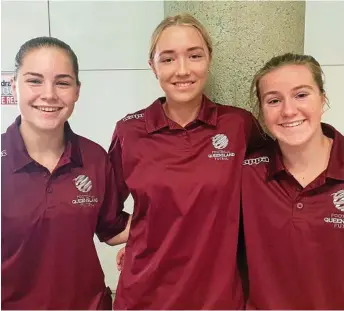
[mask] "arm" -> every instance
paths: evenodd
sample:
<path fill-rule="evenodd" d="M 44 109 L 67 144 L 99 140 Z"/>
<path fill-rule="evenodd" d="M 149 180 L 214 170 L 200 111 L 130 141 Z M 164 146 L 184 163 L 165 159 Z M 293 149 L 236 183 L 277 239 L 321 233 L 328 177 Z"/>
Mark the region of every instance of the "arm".
<path fill-rule="evenodd" d="M 118 271 L 122 271 L 124 266 L 125 256 L 125 247 L 121 248 L 118 252 L 116 256 L 116 262 Z"/>
<path fill-rule="evenodd" d="M 132 215 L 129 215 L 128 221 L 126 226 L 125 230 L 120 233 L 112 238 L 106 241 L 107 244 L 111 246 L 113 246 L 125 243 L 128 241 L 129 234 Z"/>
<path fill-rule="evenodd" d="M 246 123 L 245 129 L 246 143 L 246 155 L 272 142 L 273 141 L 269 135 L 267 135 L 259 123 L 259 122 L 250 112 L 249 117 L 249 118 Z"/>
<path fill-rule="evenodd" d="M 123 175 L 121 147 L 119 135 L 116 127 L 110 148 L 109 156 L 107 160 L 106 171 L 106 179 L 105 183 L 106 191 L 104 200 L 100 211 L 96 231 L 100 241 L 105 241 L 110 245 L 114 245 L 124 243 L 126 242 L 129 234 L 131 216 L 129 214 L 123 211 L 125 201 L 129 195 L 128 189 L 125 183 Z"/>

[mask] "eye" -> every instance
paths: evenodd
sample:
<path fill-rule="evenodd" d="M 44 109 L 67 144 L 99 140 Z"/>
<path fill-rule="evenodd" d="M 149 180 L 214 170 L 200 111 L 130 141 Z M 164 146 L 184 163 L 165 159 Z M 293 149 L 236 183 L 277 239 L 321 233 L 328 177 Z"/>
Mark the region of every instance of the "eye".
<path fill-rule="evenodd" d="M 198 59 L 202 57 L 202 55 L 198 54 L 193 54 L 189 57 L 192 59 Z"/>
<path fill-rule="evenodd" d="M 305 92 L 300 92 L 302 93 L 298 93 L 296 96 L 296 98 L 300 98 L 301 99 L 306 98 L 309 94 Z"/>
<path fill-rule="evenodd" d="M 41 80 L 37 79 L 29 79 L 25 82 L 31 83 L 29 84 L 37 85 L 42 83 Z"/>
<path fill-rule="evenodd" d="M 161 62 L 166 63 L 170 63 L 174 60 L 170 57 L 166 58 L 161 59 Z"/>
<path fill-rule="evenodd" d="M 62 86 L 68 86 L 71 84 L 69 82 L 65 81 L 59 81 L 55 84 Z"/>
<path fill-rule="evenodd" d="M 272 105 L 276 104 L 280 102 L 280 100 L 276 98 L 271 99 L 267 100 L 267 104 Z"/>

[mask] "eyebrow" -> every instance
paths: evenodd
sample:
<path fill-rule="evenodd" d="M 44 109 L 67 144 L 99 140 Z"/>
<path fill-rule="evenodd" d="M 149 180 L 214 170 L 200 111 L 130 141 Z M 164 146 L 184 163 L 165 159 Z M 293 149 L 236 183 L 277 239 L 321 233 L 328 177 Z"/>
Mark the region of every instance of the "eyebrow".
<path fill-rule="evenodd" d="M 75 78 L 70 75 L 66 74 L 59 74 L 54 77 L 58 79 L 61 78 L 69 78 L 73 80 L 75 80 Z M 25 72 L 27 73 L 23 74 L 25 76 L 30 75 L 35 76 L 40 78 L 44 78 L 45 77 L 41 74 L 33 72 Z"/>
<path fill-rule="evenodd" d="M 292 91 L 298 90 L 304 88 L 306 88 L 312 90 L 314 89 L 309 85 L 300 85 L 298 86 L 293 88 Z M 264 98 L 269 95 L 275 95 L 279 93 L 278 91 L 271 91 L 264 93 L 262 96 L 262 98 Z"/>
<path fill-rule="evenodd" d="M 187 50 L 188 52 L 196 50 L 200 50 L 204 51 L 204 48 L 199 46 L 195 46 L 195 47 L 188 48 Z M 163 54 L 170 54 L 175 53 L 175 50 L 164 50 L 158 54 L 160 55 L 158 56 L 161 56 Z"/>

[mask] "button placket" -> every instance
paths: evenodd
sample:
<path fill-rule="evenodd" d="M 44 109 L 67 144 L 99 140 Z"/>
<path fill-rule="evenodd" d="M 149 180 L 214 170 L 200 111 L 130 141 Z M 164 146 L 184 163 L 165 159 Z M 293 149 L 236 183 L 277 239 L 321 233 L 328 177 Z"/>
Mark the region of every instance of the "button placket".
<path fill-rule="evenodd" d="M 50 186 L 49 188 L 49 185 L 46 189 L 46 192 L 50 194 L 51 193 L 53 192 L 53 188 Z"/>
<path fill-rule="evenodd" d="M 183 143 L 186 149 L 189 149 L 191 147 L 190 134 L 188 131 L 189 130 L 183 129 L 178 135 Z"/>
<path fill-rule="evenodd" d="M 303 205 L 304 207 L 303 203 L 299 202 L 297 203 L 296 204 L 296 208 L 300 210 L 303 209 Z"/>
<path fill-rule="evenodd" d="M 186 144 L 188 148 L 192 148 L 191 139 L 190 140 L 191 131 L 185 131 L 185 138 L 184 136 L 186 143 Z"/>
<path fill-rule="evenodd" d="M 303 196 L 299 193 L 293 202 L 292 207 L 292 212 L 294 219 L 294 221 L 299 221 L 304 220 L 305 214 L 304 207 L 305 209 L 304 196 Z"/>
<path fill-rule="evenodd" d="M 295 199 L 293 203 L 293 213 L 295 216 L 299 214 L 303 212 L 304 208 L 303 197 L 303 189 L 300 190 L 300 187 L 299 187 L 296 189 L 298 193 L 297 194 Z"/>
<path fill-rule="evenodd" d="M 45 189 L 46 195 L 46 200 L 47 208 L 50 208 L 55 204 L 53 203 L 54 199 L 54 189 L 52 181 L 53 181 L 53 175 L 47 172 L 46 171 L 43 175 L 46 180 L 46 185 Z"/>

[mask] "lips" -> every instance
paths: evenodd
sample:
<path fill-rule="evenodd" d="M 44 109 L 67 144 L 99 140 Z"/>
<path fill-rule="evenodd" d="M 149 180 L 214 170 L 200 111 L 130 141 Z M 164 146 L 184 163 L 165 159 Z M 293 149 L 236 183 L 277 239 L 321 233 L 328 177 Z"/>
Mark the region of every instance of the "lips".
<path fill-rule="evenodd" d="M 173 85 L 177 86 L 175 87 L 185 88 L 190 86 L 195 83 L 192 81 L 181 81 L 179 82 L 174 82 Z"/>
<path fill-rule="evenodd" d="M 287 122 L 279 124 L 281 126 L 285 128 L 291 128 L 299 126 L 305 122 L 305 120 L 297 120 L 299 121 Z"/>
<path fill-rule="evenodd" d="M 32 106 L 36 109 L 44 112 L 48 112 L 49 113 L 58 111 L 62 109 L 62 107 L 58 107 L 44 106 Z"/>

